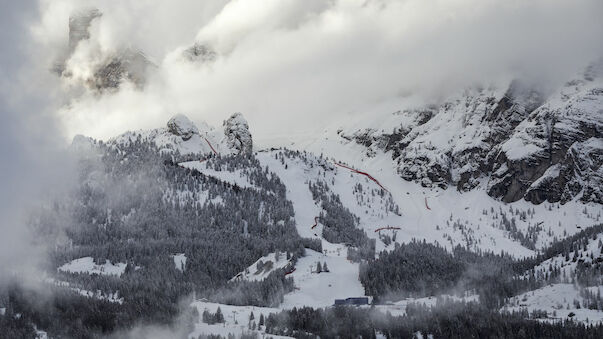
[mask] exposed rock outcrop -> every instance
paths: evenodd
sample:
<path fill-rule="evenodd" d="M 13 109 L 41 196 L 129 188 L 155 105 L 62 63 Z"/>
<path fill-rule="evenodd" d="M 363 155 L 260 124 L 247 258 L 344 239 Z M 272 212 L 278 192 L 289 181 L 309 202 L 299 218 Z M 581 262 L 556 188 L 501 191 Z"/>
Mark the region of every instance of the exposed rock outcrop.
<path fill-rule="evenodd" d="M 525 199 L 537 204 L 547 201 L 552 202 L 567 202 L 582 194 L 579 198 L 583 201 L 590 201 L 603 204 L 603 139 L 594 137 L 582 142 L 577 142 L 572 145 L 561 162 L 548 168 L 542 176 L 531 184 L 525 195 Z"/>
<path fill-rule="evenodd" d="M 90 27 L 94 20 L 102 17 L 102 13 L 97 9 L 75 11 L 69 18 L 69 45 L 68 54 L 52 68 L 65 79 L 76 79 L 76 83 L 80 83 L 94 91 L 116 90 L 125 80 L 140 88 L 144 87 L 148 67 L 153 65 L 145 55 L 140 51 L 129 47 L 125 47 L 103 55 L 102 48 L 91 49 L 85 58 L 71 59 L 74 53 L 82 41 L 91 39 Z"/>
<path fill-rule="evenodd" d="M 177 114 L 168 121 L 167 126 L 169 132 L 175 135 L 182 137 L 183 140 L 188 140 L 195 134 L 199 134 L 199 131 L 195 125 L 185 116 L 181 114 Z"/>
<path fill-rule="evenodd" d="M 572 199 L 586 186 L 581 184 L 576 174 L 591 167 L 586 165 L 586 159 L 602 152 L 600 143 L 593 142 L 582 144 L 588 140 L 597 140 L 603 137 L 603 83 L 582 79 L 578 79 L 567 83 L 561 91 L 552 96 L 544 104 L 534 111 L 516 127 L 505 141 L 494 148 L 492 152 L 493 168 L 494 173 L 488 191 L 491 196 L 499 197 L 507 203 L 524 198 L 535 203 L 546 201 L 555 202 L 565 202 Z M 596 195 L 587 195 L 582 199 L 589 201 L 593 198 L 597 200 Z M 545 189 L 550 189 L 550 193 L 544 194 Z M 574 172 L 575 168 L 581 170 Z"/>
<path fill-rule="evenodd" d="M 81 10 L 72 14 L 69 18 L 69 52 L 72 53 L 76 48 L 80 41 L 90 39 L 90 34 L 89 29 L 91 24 L 93 20 L 102 16 L 102 13 L 98 9 L 92 8 L 93 9 Z"/>
<path fill-rule="evenodd" d="M 544 103 L 545 98 L 541 91 L 536 90 L 532 86 L 517 80 L 511 82 L 507 91 L 498 102 L 492 111 L 487 113 L 484 120 L 490 127 L 490 131 L 486 140 L 490 145 L 495 145 L 507 139 L 512 130 L 520 123 L 527 118 L 529 114 Z"/>
<path fill-rule="evenodd" d="M 473 89 L 448 99 L 445 103 L 425 110 L 424 119 L 417 119 L 419 110 L 398 112 L 399 118 L 391 117 L 401 122 L 390 133 L 369 128 L 350 133 L 338 132 L 342 138 L 366 146 L 368 156 L 373 156 L 377 150 L 391 153 L 398 166 L 398 172 L 403 179 L 417 182 L 426 187 L 447 187 L 453 185 L 461 192 L 481 186 L 490 196 L 509 202 L 525 199 L 537 204 L 547 201 L 564 203 L 578 197 L 583 201 L 601 202 L 601 155 L 603 148 L 600 141 L 603 136 L 603 62 L 599 62 L 558 90 L 546 95 L 534 85 L 514 80 L 504 92 L 493 89 Z"/>
<path fill-rule="evenodd" d="M 217 55 L 214 50 L 207 46 L 196 42 L 193 46 L 184 50 L 183 54 L 186 59 L 191 62 L 210 62 L 216 60 Z"/>
<path fill-rule="evenodd" d="M 165 127 L 149 130 L 129 131 L 108 141 L 112 144 L 129 144 L 137 140 L 153 142 L 162 153 L 172 153 L 176 152 L 182 155 L 189 155 L 205 157 L 207 156 L 251 153 L 253 145 L 247 122 L 240 113 L 236 113 L 224 122 L 224 130 L 217 129 L 204 122 L 200 122 L 196 125 L 189 118 L 182 114 L 178 114 L 169 119 Z"/>
<path fill-rule="evenodd" d="M 229 119 L 224 122 L 224 133 L 226 137 L 226 141 L 229 148 L 235 150 L 239 153 L 251 153 L 253 148 L 253 143 L 252 138 L 247 121 L 245 119 L 241 113 L 234 113 Z"/>

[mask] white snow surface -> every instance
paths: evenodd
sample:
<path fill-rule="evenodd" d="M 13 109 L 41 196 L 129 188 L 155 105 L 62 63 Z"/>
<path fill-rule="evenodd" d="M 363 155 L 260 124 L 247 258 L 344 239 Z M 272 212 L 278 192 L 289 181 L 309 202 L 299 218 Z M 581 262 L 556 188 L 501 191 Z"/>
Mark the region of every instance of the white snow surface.
<path fill-rule="evenodd" d="M 578 309 L 574 305 L 574 301 L 578 300 L 582 305 L 583 299 L 578 290 L 573 284 L 561 283 L 563 284 L 552 284 L 536 290 L 527 292 L 511 298 L 509 302 L 502 310 L 511 311 L 518 311 L 522 309 L 526 309 L 530 312 L 537 310 L 547 311 L 549 317 L 541 320 L 550 321 L 555 321 L 569 318 L 570 313 L 576 314 L 571 318 L 576 321 L 592 323 L 599 323 L 603 322 L 603 311 L 593 310 L 583 307 Z M 597 288 L 603 293 L 603 285 Z"/>
<path fill-rule="evenodd" d="M 162 152 L 171 153 L 177 151 L 181 154 L 209 154 L 213 153 L 212 149 L 204 138 L 207 138 L 211 144 L 218 151 L 228 152 L 222 145 L 223 136 L 205 124 L 201 132 L 202 134 L 195 133 L 188 140 L 184 140 L 181 136 L 175 135 L 169 132 L 167 128 L 162 128 L 151 130 L 141 130 L 133 132 L 129 131 L 115 138 L 109 140 L 109 143 L 114 143 L 117 147 L 122 144 L 128 144 L 140 137 L 143 140 L 152 141 Z"/>
<path fill-rule="evenodd" d="M 82 257 L 84 258 L 75 259 L 59 267 L 58 270 L 60 271 L 72 273 L 86 273 L 91 274 L 121 276 L 125 271 L 127 264 L 125 263 L 119 263 L 113 264 L 108 260 L 102 265 L 95 264 L 92 257 Z"/>
<path fill-rule="evenodd" d="M 36 339 L 48 339 L 48 335 L 47 332 L 41 330 L 37 330 L 36 328 Z"/>
<path fill-rule="evenodd" d="M 282 180 L 287 188 L 287 198 L 293 202 L 298 232 L 301 236 L 321 239 L 327 254 L 307 250 L 308 255 L 298 261 L 295 272 L 290 275 L 295 281 L 296 290 L 286 295 L 282 308 L 289 308 L 302 306 L 325 307 L 333 304 L 334 299 L 365 295 L 358 278 L 358 265 L 346 260 L 347 247 L 328 243 L 321 238 L 322 224 L 313 229 L 314 217 L 320 215 L 321 207 L 312 198 L 308 183 L 322 180 L 327 183 L 330 190 L 338 194 L 343 205 L 359 217 L 359 227 L 365 230 L 369 237 L 377 239 L 377 251 L 394 249 L 393 244 L 386 247 L 375 232 L 376 228 L 386 226 L 400 226 L 400 231 L 381 231 L 391 236 L 396 232 L 396 241 L 402 243 L 415 239 L 438 243 L 448 248 L 458 244 L 464 245 L 476 250 L 492 251 L 496 253 L 503 251 L 519 258 L 534 255 L 535 251 L 510 238 L 510 233 L 500 228 L 503 213 L 508 219 L 513 219 L 518 229 L 526 233 L 529 227 L 541 226 L 536 243 L 536 249 L 544 248 L 556 238 L 562 238 L 575 233 L 586 227 L 600 223 L 602 210 L 600 205 L 571 202 L 564 205 L 546 203 L 536 205 L 523 201 L 507 204 L 490 197 L 482 190 L 477 189 L 463 194 L 454 189 L 425 188 L 415 183 L 401 180 L 391 160 L 391 154 L 378 153 L 368 156 L 363 153 L 364 148 L 359 145 L 325 137 L 315 143 L 299 143 L 299 150 L 310 149 L 315 153 L 329 156 L 320 158 L 309 153 L 304 154 L 305 161 L 298 157 L 279 159 L 280 150 L 259 152 L 256 157 Z M 361 196 L 353 189 L 356 184 L 362 184 L 364 192 L 380 191 L 379 186 L 364 176 L 334 165 L 342 161 L 356 169 L 367 172 L 377 179 L 391 194 L 391 199 L 399 208 L 399 215 L 388 211 L 388 192 L 383 197 Z M 409 299 L 390 305 L 377 306 L 393 313 L 404 314 L 408 302 L 435 303 L 435 296 L 417 299 Z M 318 274 L 311 272 L 318 262 L 326 262 L 331 272 Z M 462 299 L 468 301 L 477 300 L 476 295 Z"/>
<path fill-rule="evenodd" d="M 321 210 L 314 201 L 311 193 L 308 187 L 308 179 L 312 176 L 308 174 L 308 169 L 301 165 L 301 160 L 299 163 L 293 164 L 286 169 L 279 161 L 274 158 L 272 152 L 261 152 L 256 155 L 262 166 L 267 166 L 272 171 L 276 173 L 287 189 L 286 195 L 288 200 L 292 202 L 294 208 L 297 230 L 300 236 L 308 238 L 319 238 L 313 234 L 319 234 L 323 231 L 319 226 L 312 230 L 311 227 L 315 220 L 314 218 L 318 216 Z"/>
<path fill-rule="evenodd" d="M 437 303 L 441 301 L 448 300 L 459 302 L 479 302 L 479 295 L 470 295 L 462 297 L 455 296 L 451 295 L 442 295 L 437 297 L 435 296 L 431 296 L 419 298 L 408 298 L 395 302 L 383 305 L 376 305 L 375 307 L 379 310 L 383 312 L 388 312 L 395 316 L 401 316 L 406 315 L 406 309 L 409 304 L 417 304 L 424 305 L 428 307 L 436 306 Z"/>
<path fill-rule="evenodd" d="M 323 253 L 319 253 L 315 251 L 306 249 L 306 256 L 299 259 L 296 265 L 296 271 L 289 275 L 294 279 L 295 285 L 295 291 L 285 295 L 284 301 L 281 307 L 285 309 L 290 309 L 294 307 L 308 306 L 317 307 L 324 307 L 333 305 L 335 299 L 344 299 L 350 297 L 359 297 L 364 296 L 364 289 L 359 280 L 359 265 L 347 260 L 347 248 L 343 245 L 339 245 L 331 244 L 323 240 Z M 330 272 L 315 273 L 319 261 L 322 266 L 325 262 Z"/>
<path fill-rule="evenodd" d="M 300 149 L 310 149 L 316 154 L 326 154 L 329 158 L 320 158 L 307 153 L 308 162 L 304 163 L 300 158 L 285 158 L 284 165 L 274 157 L 280 150 L 261 152 L 257 154 L 262 166 L 266 166 L 278 176 L 287 188 L 287 198 L 293 202 L 298 232 L 302 237 L 321 238 L 322 224 L 310 229 L 322 209 L 312 198 L 307 183 L 322 180 L 327 183 L 332 191 L 340 196 L 342 204 L 360 218 L 359 227 L 365 230 L 368 236 L 377 240 L 377 252 L 386 249 L 393 249 L 393 244 L 386 246 L 379 239 L 379 234 L 374 231 L 378 228 L 388 226 L 401 227 L 396 231 L 388 230 L 380 232 L 391 236 L 396 232 L 396 241 L 402 243 L 417 239 L 439 244 L 449 248 L 458 244 L 477 250 L 492 251 L 496 253 L 503 251 L 518 257 L 532 256 L 535 252 L 512 239 L 501 223 L 503 213 L 509 220 L 513 219 L 518 229 L 524 232 L 538 224 L 542 229 L 538 234 L 536 249 L 544 248 L 556 238 L 563 238 L 602 221 L 603 206 L 572 201 L 565 204 L 549 203 L 534 205 L 523 200 L 507 204 L 488 196 L 482 188 L 462 193 L 453 188 L 444 189 L 423 187 L 416 183 L 405 181 L 398 176 L 390 154 L 378 153 L 370 157 L 363 154 L 363 146 L 324 138 L 321 142 L 299 144 Z M 341 161 L 354 168 L 371 174 L 391 193 L 391 201 L 399 207 L 399 215 L 388 211 L 387 206 L 390 194 L 386 192 L 383 198 L 370 194 L 380 190 L 378 185 L 364 176 L 334 165 Z M 354 186 L 359 183 L 364 187 L 362 195 L 354 191 Z"/>
<path fill-rule="evenodd" d="M 245 188 L 252 188 L 260 190 L 261 188 L 257 187 L 250 182 L 248 178 L 244 173 L 243 170 L 236 170 L 232 172 L 224 170 L 220 171 L 207 167 L 207 163 L 203 161 L 188 161 L 186 162 L 179 163 L 179 166 L 186 167 L 184 168 L 194 169 L 204 174 L 205 175 L 213 177 L 221 181 L 234 185 Z"/>
<path fill-rule="evenodd" d="M 177 254 L 173 255 L 173 259 L 174 263 L 176 269 L 180 270 L 182 273 L 186 269 L 186 265 L 187 259 L 186 255 L 183 253 L 179 253 L 181 254 Z"/>
<path fill-rule="evenodd" d="M 239 273 L 232 278 L 231 281 L 239 281 L 243 280 L 248 281 L 261 281 L 268 277 L 274 270 L 284 268 L 290 264 L 290 260 L 287 260 L 286 253 L 279 253 L 279 259 L 276 258 L 276 253 L 272 252 L 262 257 L 255 262 L 251 265 L 245 270 Z M 258 270 L 258 264 L 262 261 L 262 268 Z"/>
<path fill-rule="evenodd" d="M 563 254 L 561 254 L 544 261 L 524 274 L 524 278 L 528 278 L 532 272 L 537 279 L 544 279 L 546 274 L 550 274 L 550 269 L 559 269 L 559 273 L 561 278 L 564 283 L 570 283 L 572 278 L 575 277 L 576 269 L 578 262 L 583 262 L 586 264 L 592 264 L 599 260 L 603 260 L 603 248 L 599 247 L 599 242 L 603 242 L 603 234 L 601 233 L 596 235 L 594 239 L 590 238 L 586 247 L 586 249 L 580 247 L 575 251 L 569 252 L 568 261 Z M 593 257 L 590 257 L 591 253 Z"/>

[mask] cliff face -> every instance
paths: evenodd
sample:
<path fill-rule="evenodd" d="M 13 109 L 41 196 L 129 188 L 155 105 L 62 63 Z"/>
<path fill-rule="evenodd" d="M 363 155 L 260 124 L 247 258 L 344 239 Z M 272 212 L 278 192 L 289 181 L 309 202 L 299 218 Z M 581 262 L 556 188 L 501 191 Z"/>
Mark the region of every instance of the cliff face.
<path fill-rule="evenodd" d="M 495 146 L 496 155 L 491 156 L 493 174 L 489 189 L 490 196 L 499 197 L 508 202 L 524 198 L 535 203 L 546 201 L 555 202 L 565 202 L 577 197 L 584 201 L 591 201 L 602 203 L 601 195 L 594 192 L 600 191 L 603 126 L 603 83 L 599 73 L 588 72 L 582 79 L 572 80 L 519 123 L 506 140 Z M 587 175 L 591 179 L 585 180 Z"/>
<path fill-rule="evenodd" d="M 125 82 L 129 82 L 139 89 L 145 86 L 147 68 L 152 65 L 142 51 L 129 47 L 118 48 L 117 50 L 107 51 L 92 48 L 93 44 L 81 47 L 81 43 L 91 39 L 90 30 L 92 24 L 97 20 L 102 20 L 102 13 L 97 9 L 78 10 L 69 17 L 69 34 L 68 51 L 63 60 L 58 61 L 54 68 L 57 74 L 68 81 L 85 86 L 89 89 L 100 92 L 105 91 L 115 91 Z M 86 48 L 86 51 L 78 51 L 78 48 Z"/>
<path fill-rule="evenodd" d="M 461 191 L 472 190 L 479 186 L 491 196 L 511 203 L 523 198 L 536 204 L 546 201 L 564 203 L 573 199 L 602 203 L 601 194 L 602 172 L 601 168 L 603 127 L 603 68 L 600 63 L 594 65 L 553 93 L 545 95 L 533 86 L 515 80 L 503 91 L 495 89 L 470 89 L 440 105 L 394 113 L 399 123 L 390 133 L 369 129 L 359 130 L 350 134 L 340 133 L 342 137 L 365 146 L 369 156 L 379 150 L 391 153 L 401 177 L 406 180 L 419 182 L 426 187 L 444 187 L 454 186 Z"/>
<path fill-rule="evenodd" d="M 229 148 L 237 151 L 237 153 L 251 153 L 253 148 L 253 143 L 251 134 L 247 122 L 241 113 L 234 113 L 229 119 L 224 122 L 224 133 L 227 139 L 227 144 Z"/>
<path fill-rule="evenodd" d="M 89 9 L 87 10 L 83 10 L 72 14 L 69 18 L 69 50 L 71 54 L 76 48 L 80 41 L 86 40 L 90 38 L 90 34 L 89 29 L 91 24 L 93 20 L 102 16 L 102 13 L 97 9 Z"/>

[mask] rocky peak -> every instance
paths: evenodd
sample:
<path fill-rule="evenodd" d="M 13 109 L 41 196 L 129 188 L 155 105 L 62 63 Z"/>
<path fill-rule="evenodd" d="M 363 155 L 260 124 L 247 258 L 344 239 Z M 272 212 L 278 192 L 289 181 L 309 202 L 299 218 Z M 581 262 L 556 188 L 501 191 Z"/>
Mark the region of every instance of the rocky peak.
<path fill-rule="evenodd" d="M 146 68 L 150 64 L 145 55 L 140 51 L 128 48 L 107 58 L 104 64 L 97 68 L 94 73 L 94 77 L 89 81 L 89 85 L 95 89 L 99 90 L 110 89 L 117 89 L 125 78 L 130 81 L 138 87 L 142 88 L 145 82 Z"/>
<path fill-rule="evenodd" d="M 198 43 L 195 43 L 194 45 L 186 49 L 183 53 L 186 59 L 191 62 L 210 62 L 215 60 L 217 55 L 213 49 L 206 45 Z"/>
<path fill-rule="evenodd" d="M 79 135 L 75 135 L 70 146 L 70 149 L 76 152 L 83 153 L 92 150 L 95 144 L 95 140 L 89 137 L 88 137 L 78 134 Z"/>
<path fill-rule="evenodd" d="M 489 121 L 505 120 L 513 115 L 518 115 L 517 119 L 522 120 L 521 118 L 526 116 L 543 104 L 545 99 L 543 93 L 536 88 L 537 87 L 520 80 L 513 80 L 505 93 L 496 105 L 495 109 L 486 116 L 486 120 Z"/>
<path fill-rule="evenodd" d="M 74 51 L 80 41 L 90 39 L 89 28 L 91 24 L 94 19 L 102 16 L 102 14 L 96 7 L 91 9 L 81 10 L 73 13 L 69 18 L 69 51 L 72 52 Z"/>
<path fill-rule="evenodd" d="M 167 126 L 168 131 L 174 135 L 182 137 L 183 140 L 189 140 L 194 134 L 198 134 L 199 132 L 197 128 L 193 122 L 184 115 L 180 114 L 177 114 L 168 121 Z"/>
<path fill-rule="evenodd" d="M 70 59 L 81 41 L 91 39 L 89 28 L 94 20 L 103 16 L 97 8 L 75 11 L 69 18 L 69 46 L 68 53 L 60 57 L 52 69 L 64 79 L 79 82 L 87 88 L 101 92 L 105 90 L 117 90 L 123 81 L 127 80 L 140 89 L 145 84 L 147 68 L 153 64 L 141 51 L 130 47 L 123 47 L 118 50 L 99 55 L 106 52 L 95 51 L 89 60 L 77 60 L 78 64 L 70 65 Z M 87 70 L 83 73 L 81 69 Z"/>
<path fill-rule="evenodd" d="M 353 141 L 366 147 L 368 156 L 373 156 L 377 150 L 390 151 L 403 179 L 417 182 L 426 187 L 447 187 L 454 185 L 458 190 L 467 191 L 481 187 L 491 196 L 506 202 L 512 202 L 522 199 L 538 204 L 544 201 L 564 203 L 576 198 L 586 202 L 602 203 L 603 194 L 599 188 L 603 180 L 603 173 L 601 169 L 603 128 L 603 61 L 588 66 L 585 72 L 555 90 L 545 91 L 537 84 L 528 81 L 514 80 L 506 88 L 477 89 L 450 97 L 445 103 L 439 105 L 424 119 L 418 120 L 412 111 L 404 111 L 390 118 L 393 134 L 386 130 L 366 129 L 350 133 L 338 133 L 346 142 Z"/>
<path fill-rule="evenodd" d="M 253 143 L 252 138 L 247 121 L 246 120 L 241 113 L 234 113 L 229 119 L 224 122 L 224 131 L 228 148 L 236 151 L 239 153 L 248 153 L 252 152 Z"/>

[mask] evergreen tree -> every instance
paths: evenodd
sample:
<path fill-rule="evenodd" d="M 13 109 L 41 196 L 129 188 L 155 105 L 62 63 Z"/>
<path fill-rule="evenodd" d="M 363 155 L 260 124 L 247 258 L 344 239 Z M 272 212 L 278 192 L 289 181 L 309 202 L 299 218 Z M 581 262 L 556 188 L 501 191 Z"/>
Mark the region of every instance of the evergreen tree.
<path fill-rule="evenodd" d="M 224 317 L 220 308 L 221 307 L 218 307 L 215 316 L 215 321 L 218 323 L 224 323 L 225 321 Z"/>

